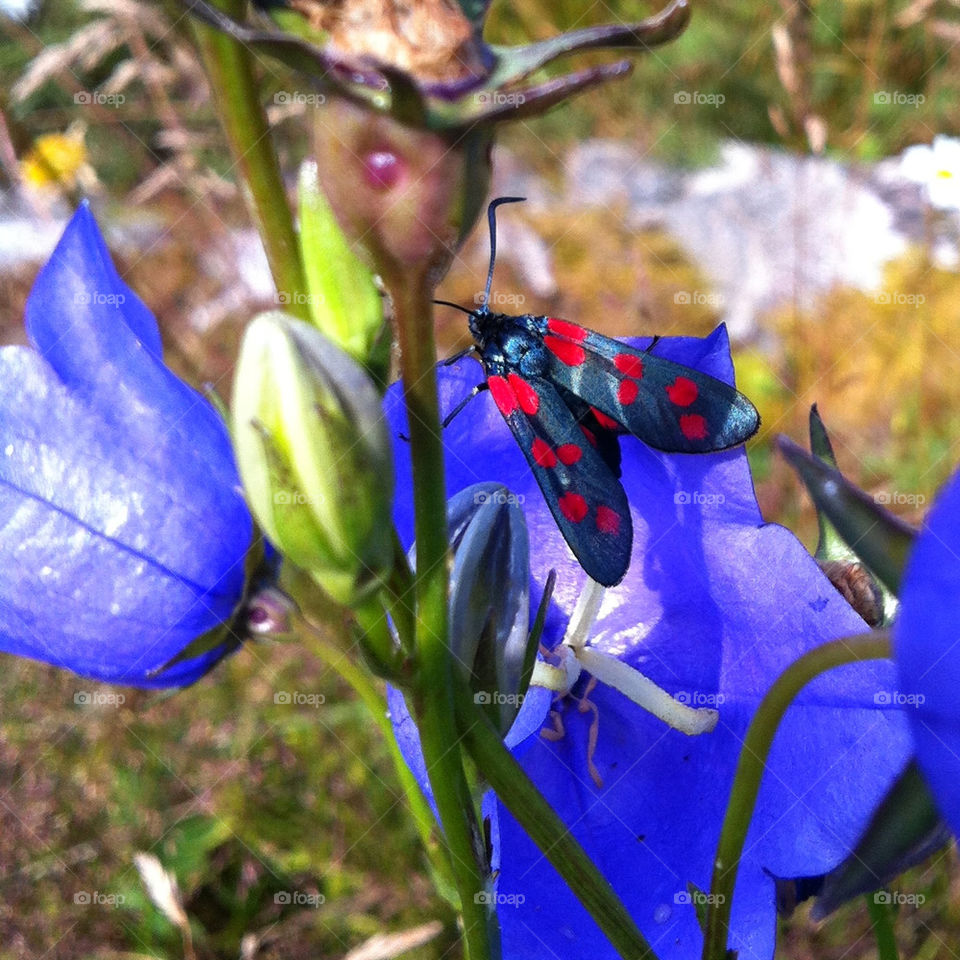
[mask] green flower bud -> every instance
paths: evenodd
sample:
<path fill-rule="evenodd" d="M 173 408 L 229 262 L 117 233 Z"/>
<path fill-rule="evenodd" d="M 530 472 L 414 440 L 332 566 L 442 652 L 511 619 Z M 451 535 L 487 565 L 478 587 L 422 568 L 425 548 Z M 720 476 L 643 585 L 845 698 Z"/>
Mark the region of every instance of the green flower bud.
<path fill-rule="evenodd" d="M 475 703 L 480 704 L 503 735 L 509 730 L 522 702 L 537 649 L 536 637 L 531 637 L 529 618 L 529 544 L 525 518 L 515 496 L 505 487 L 492 481 L 469 486 L 447 502 L 448 532 L 453 559 L 450 581 L 449 612 L 450 646 L 456 668 L 472 688 Z M 412 564 L 416 566 L 416 544 L 409 553 Z"/>
<path fill-rule="evenodd" d="M 309 308 L 313 321 L 320 331 L 381 379 L 385 379 L 389 358 L 389 339 L 384 321 L 383 303 L 370 270 L 354 253 L 343 234 L 318 182 L 316 161 L 308 160 L 301 166 L 299 182 L 300 244 L 306 275 Z"/>
<path fill-rule="evenodd" d="M 293 563 L 305 570 L 320 587 L 341 604 L 354 605 L 377 589 L 392 565 L 390 510 L 393 472 L 388 438 L 377 391 L 364 370 L 316 329 L 276 310 L 256 317 L 244 335 L 236 372 L 233 409 L 233 433 L 238 463 L 251 510 L 273 544 Z"/>

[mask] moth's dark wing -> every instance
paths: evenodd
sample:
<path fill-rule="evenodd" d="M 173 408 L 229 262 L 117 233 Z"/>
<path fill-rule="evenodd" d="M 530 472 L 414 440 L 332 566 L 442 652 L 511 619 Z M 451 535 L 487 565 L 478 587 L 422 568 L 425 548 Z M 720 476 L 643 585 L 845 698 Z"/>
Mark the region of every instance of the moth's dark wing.
<path fill-rule="evenodd" d="M 584 436 L 619 480 L 622 474 L 621 466 L 622 456 L 618 437 L 627 431 L 620 425 L 604 416 L 605 423 L 601 423 L 592 407 L 564 387 L 557 387 L 563 401 L 571 411 Z"/>
<path fill-rule="evenodd" d="M 544 340 L 551 359 L 547 376 L 593 407 L 602 425 L 606 416 L 652 447 L 668 452 L 701 453 L 722 450 L 743 442 L 757 431 L 760 420 L 756 409 L 746 396 L 722 381 L 678 363 L 629 346 L 566 321 L 548 318 Z"/>
<path fill-rule="evenodd" d="M 628 567 L 632 545 L 632 521 L 624 489 L 607 464 L 587 440 L 573 414 L 552 384 L 539 378 L 524 379 L 505 369 L 491 374 L 488 366 L 488 383 L 495 401 L 513 433 L 532 470 L 563 536 L 581 565 L 590 577 L 604 586 L 613 586 L 621 581 Z"/>

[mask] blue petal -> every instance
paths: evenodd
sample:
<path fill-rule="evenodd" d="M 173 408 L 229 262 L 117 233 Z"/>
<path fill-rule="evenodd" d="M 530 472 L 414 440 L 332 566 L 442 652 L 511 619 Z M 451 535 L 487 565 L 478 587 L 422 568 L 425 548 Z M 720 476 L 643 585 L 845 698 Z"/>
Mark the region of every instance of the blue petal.
<path fill-rule="evenodd" d="M 960 661 L 960 634 L 957 599 L 960 595 L 960 473 L 956 473 L 940 493 L 911 552 L 904 575 L 895 638 L 895 653 L 901 677 L 900 697 L 906 701 L 920 766 L 942 812 L 956 835 L 960 835 Z"/>
<path fill-rule="evenodd" d="M 616 888 L 661 958 L 697 958 L 702 941 L 693 905 L 684 901 L 689 881 L 706 890 L 741 741 L 757 704 L 779 673 L 801 654 L 824 641 L 866 629 L 795 538 L 781 527 L 762 523 L 743 449 L 705 456 L 663 455 L 628 437 L 622 440 L 624 484 L 632 507 L 635 536 L 632 564 L 624 582 L 607 593 L 590 643 L 634 665 L 671 692 L 695 698 L 722 698 L 718 730 L 694 739 L 670 730 L 615 691 L 599 685 L 591 696 L 601 712 L 595 760 L 605 784 L 598 791 L 588 774 L 587 741 L 591 716 L 566 708 L 566 737 L 555 743 L 531 736 L 517 753 L 526 769 Z M 765 870 L 784 877 L 823 872 L 842 860 L 909 753 L 907 724 L 899 710 L 878 709 L 876 694 L 895 684 L 892 664 L 867 664 L 840 669 L 810 685 L 787 717 L 775 744 L 741 870 L 730 942 L 744 960 L 770 960 L 775 934 L 774 888 Z M 530 538 L 534 604 L 549 569 L 557 568 L 558 581 L 543 643 L 558 644 L 585 577 L 562 539 L 517 445 L 489 396 L 482 394 L 445 431 L 448 497 L 472 482 L 496 479 L 524 498 Z M 517 960 L 557 955 L 574 960 L 603 960 L 616 956 L 575 898 L 502 807 L 499 892 L 524 896 L 523 903 L 500 910 L 505 955 Z M 732 371 L 725 331 L 721 328 L 705 339 L 662 339 L 655 348 L 661 355 L 731 381 Z M 447 411 L 481 378 L 478 367 L 461 366 L 441 372 L 440 405 Z M 400 442 L 395 447 L 398 478 L 396 517 L 402 537 L 411 536 L 409 453 Z M 403 430 L 402 398 L 394 391 L 385 403 L 395 433 Z"/>
<path fill-rule="evenodd" d="M 243 594 L 245 557 L 254 529 L 243 499 L 226 428 L 209 403 L 162 365 L 158 327 L 144 306 L 117 276 L 90 213 L 81 206 L 36 282 L 27 304 L 27 332 L 39 352 L 13 346 L 0 350 L 0 555 L 18 574 L 0 583 L 0 650 L 40 659 L 98 679 L 147 686 L 179 685 L 195 679 L 225 652 L 222 647 L 181 663 L 156 678 L 149 675 L 178 655 L 194 638 L 229 619 Z"/>

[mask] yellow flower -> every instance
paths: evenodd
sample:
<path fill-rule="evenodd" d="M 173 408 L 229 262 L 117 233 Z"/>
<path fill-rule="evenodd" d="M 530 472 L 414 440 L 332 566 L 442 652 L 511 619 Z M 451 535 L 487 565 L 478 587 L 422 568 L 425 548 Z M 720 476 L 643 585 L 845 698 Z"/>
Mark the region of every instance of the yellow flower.
<path fill-rule="evenodd" d="M 30 186 L 41 190 L 53 188 L 59 188 L 71 191 L 88 182 L 94 173 L 88 162 L 88 156 L 84 140 L 85 128 L 80 125 L 72 125 L 66 132 L 45 134 L 37 138 L 21 164 L 21 171 L 25 182 Z"/>

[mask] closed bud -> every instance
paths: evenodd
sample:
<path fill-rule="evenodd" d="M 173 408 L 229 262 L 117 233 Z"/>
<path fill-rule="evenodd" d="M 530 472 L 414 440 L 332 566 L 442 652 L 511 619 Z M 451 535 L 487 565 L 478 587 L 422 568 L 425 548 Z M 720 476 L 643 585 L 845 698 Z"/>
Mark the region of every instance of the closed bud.
<path fill-rule="evenodd" d="M 319 586 L 341 604 L 352 605 L 375 591 L 390 568 L 392 555 L 390 512 L 393 473 L 388 438 L 377 391 L 363 369 L 316 329 L 277 311 L 259 315 L 248 327 L 241 347 L 234 388 L 233 421 L 236 453 L 250 508 L 269 538 L 287 559 L 307 571 Z"/>
<path fill-rule="evenodd" d="M 312 319 L 319 330 L 360 363 L 385 377 L 389 360 L 389 337 L 385 335 L 383 304 L 371 271 L 355 254 L 342 233 L 318 181 L 316 162 L 308 159 L 301 167 L 299 183 L 300 242 L 306 273 L 308 303 Z"/>
<path fill-rule="evenodd" d="M 482 706 L 501 733 L 505 735 L 521 705 L 528 666 L 529 620 L 529 547 L 525 518 L 515 495 L 502 485 L 487 482 L 466 488 L 448 501 L 447 512 L 453 567 L 450 580 L 449 627 L 454 665 L 469 682 L 475 703 Z"/>
<path fill-rule="evenodd" d="M 445 273 L 451 259 L 482 210 L 490 180 L 491 131 L 482 128 L 455 136 L 409 126 L 390 116 L 374 114 L 348 101 L 334 98 L 314 112 L 314 141 L 318 175 L 323 189 L 345 233 L 361 247 L 367 260 L 393 294 L 399 278 L 411 273 L 428 276 L 431 289 Z"/>

